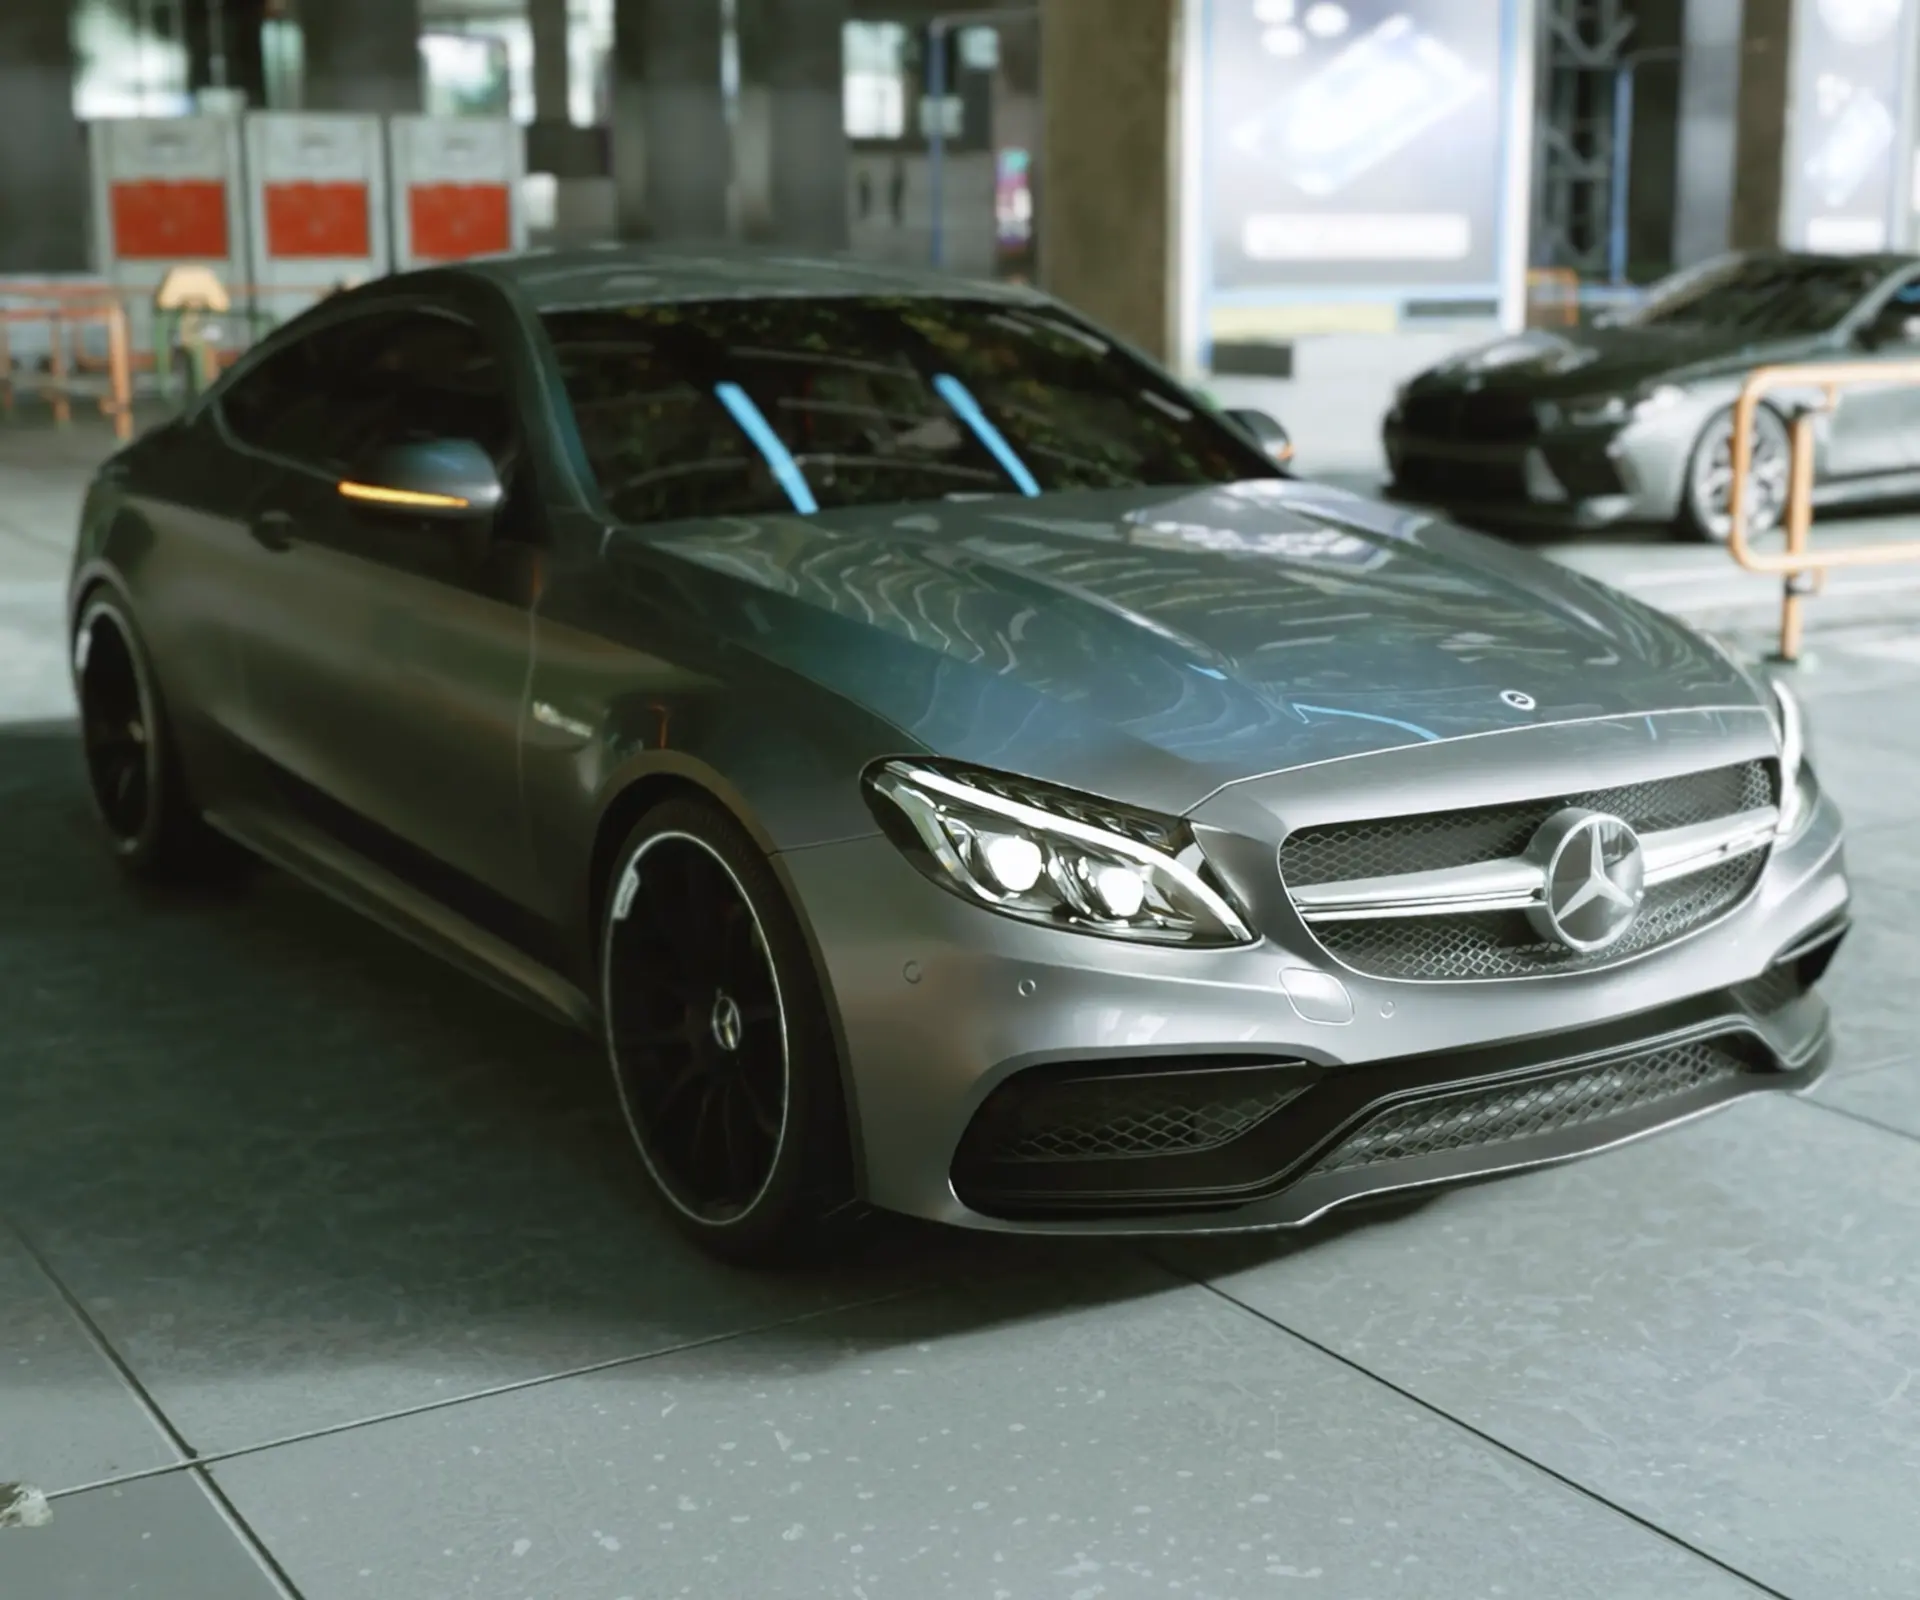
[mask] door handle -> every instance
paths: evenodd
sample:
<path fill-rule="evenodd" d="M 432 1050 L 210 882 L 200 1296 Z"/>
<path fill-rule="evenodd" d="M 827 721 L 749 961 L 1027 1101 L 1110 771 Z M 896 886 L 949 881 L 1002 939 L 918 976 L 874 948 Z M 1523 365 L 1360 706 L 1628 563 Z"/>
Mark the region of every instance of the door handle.
<path fill-rule="evenodd" d="M 291 548 L 295 526 L 294 518 L 285 511 L 271 510 L 258 515 L 250 525 L 251 535 L 257 542 L 270 551 L 281 552 Z"/>

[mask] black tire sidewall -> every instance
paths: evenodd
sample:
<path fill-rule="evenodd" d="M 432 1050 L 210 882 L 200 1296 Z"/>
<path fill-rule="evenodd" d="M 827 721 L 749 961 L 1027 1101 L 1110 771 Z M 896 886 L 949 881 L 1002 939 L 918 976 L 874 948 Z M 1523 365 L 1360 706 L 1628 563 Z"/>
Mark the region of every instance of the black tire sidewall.
<path fill-rule="evenodd" d="M 138 835 L 129 838 L 117 832 L 106 815 L 93 780 L 90 754 L 82 751 L 88 765 L 88 795 L 114 857 L 136 875 L 160 871 L 168 861 L 171 836 L 177 824 L 175 814 L 178 785 L 156 682 L 140 634 L 124 604 L 110 590 L 97 592 L 84 603 L 70 643 L 70 656 L 77 698 L 82 702 L 82 735 L 85 739 L 84 672 L 80 660 L 83 640 L 89 657 L 99 647 L 95 629 L 104 621 L 116 631 L 127 654 L 146 729 L 148 799 L 144 824 Z"/>
<path fill-rule="evenodd" d="M 678 1229 L 712 1253 L 747 1264 L 766 1265 L 801 1254 L 828 1217 L 845 1206 L 852 1194 L 849 1136 L 838 1050 L 825 995 L 809 948 L 785 890 L 767 858 L 737 821 L 718 804 L 695 797 L 674 797 L 651 809 L 628 833 L 615 855 L 604 891 L 598 938 L 598 982 L 603 1044 L 624 1124 L 660 1203 Z M 781 1141 L 770 1178 L 750 1210 L 721 1223 L 699 1218 L 677 1201 L 658 1174 L 626 1099 L 613 1035 L 612 972 L 618 889 L 634 858 L 650 840 L 667 833 L 689 835 L 727 866 L 758 920 L 773 967 L 786 1026 L 788 1099 Z"/>

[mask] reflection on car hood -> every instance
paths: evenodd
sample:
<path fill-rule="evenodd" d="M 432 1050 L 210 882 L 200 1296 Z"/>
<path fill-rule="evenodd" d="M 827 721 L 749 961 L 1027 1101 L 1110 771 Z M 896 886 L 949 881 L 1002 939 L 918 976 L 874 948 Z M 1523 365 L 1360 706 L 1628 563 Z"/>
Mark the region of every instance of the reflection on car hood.
<path fill-rule="evenodd" d="M 1296 482 L 1261 482 L 1207 490 L 1100 492 L 738 520 L 619 535 L 614 546 L 678 556 L 685 598 L 708 628 L 886 719 L 934 752 L 1166 808 L 1184 809 L 1227 781 L 1410 744 L 1603 716 L 1756 704 L 1752 684 L 1712 646 L 1680 625 L 1598 584 L 1478 535 L 1329 488 Z"/>
<path fill-rule="evenodd" d="M 1411 387 L 1416 393 L 1464 389 L 1519 390 L 1537 398 L 1550 399 L 1621 393 L 1656 381 L 1691 381 L 1744 372 L 1754 366 L 1808 358 L 1821 352 L 1819 339 L 1759 340 L 1742 330 L 1673 326 L 1599 328 L 1564 332 L 1535 331 L 1465 351 L 1417 378 Z"/>

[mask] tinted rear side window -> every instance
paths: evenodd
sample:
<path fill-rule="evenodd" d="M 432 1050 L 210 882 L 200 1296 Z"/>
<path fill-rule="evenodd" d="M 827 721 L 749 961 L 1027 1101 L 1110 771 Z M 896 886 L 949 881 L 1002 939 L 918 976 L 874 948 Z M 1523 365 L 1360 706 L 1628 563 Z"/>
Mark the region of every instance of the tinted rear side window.
<path fill-rule="evenodd" d="M 1275 475 L 1264 455 L 1172 381 L 1062 314 L 1046 309 L 930 297 L 790 299 L 728 300 L 551 313 L 545 319 L 586 453 L 611 511 L 629 522 L 934 500 L 953 495 L 1018 495 L 1087 488 L 1199 485 Z"/>
<path fill-rule="evenodd" d="M 243 377 L 219 401 L 224 422 L 239 440 L 260 449 L 332 471 L 347 471 L 381 447 L 409 441 L 451 438 L 474 440 L 502 463 L 510 456 L 516 431 L 497 362 L 481 331 L 461 318 L 429 311 L 405 308 L 328 324 L 272 355 Z"/>

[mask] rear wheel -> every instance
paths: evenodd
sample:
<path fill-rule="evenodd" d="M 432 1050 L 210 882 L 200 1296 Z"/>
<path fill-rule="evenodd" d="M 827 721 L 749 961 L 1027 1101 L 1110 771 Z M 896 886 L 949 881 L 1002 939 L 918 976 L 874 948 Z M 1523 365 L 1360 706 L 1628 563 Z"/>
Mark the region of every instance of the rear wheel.
<path fill-rule="evenodd" d="M 829 1223 L 852 1216 L 852 1167 L 837 1048 L 824 997 L 797 920 L 768 861 L 730 816 L 707 801 L 675 798 L 654 809 L 633 829 L 616 857 L 602 928 L 602 1007 L 610 1063 L 627 1127 L 647 1174 L 679 1229 L 715 1255 L 753 1265 L 797 1258 L 822 1243 Z"/>
<path fill-rule="evenodd" d="M 1700 541 L 1724 543 L 1729 539 L 1731 527 L 1730 504 L 1733 475 L 1733 413 L 1729 410 L 1712 418 L 1695 444 L 1688 466 L 1681 518 L 1681 532 Z M 1768 534 L 1778 527 L 1785 512 L 1791 452 L 1787 427 L 1777 413 L 1762 406 L 1755 412 L 1751 453 L 1744 497 L 1748 537 Z"/>
<path fill-rule="evenodd" d="M 145 880 L 176 882 L 227 876 L 238 861 L 238 851 L 207 827 L 189 798 L 151 668 L 126 608 L 113 594 L 99 592 L 84 605 L 74 636 L 72 658 L 89 792 L 114 858 L 132 876 Z"/>

